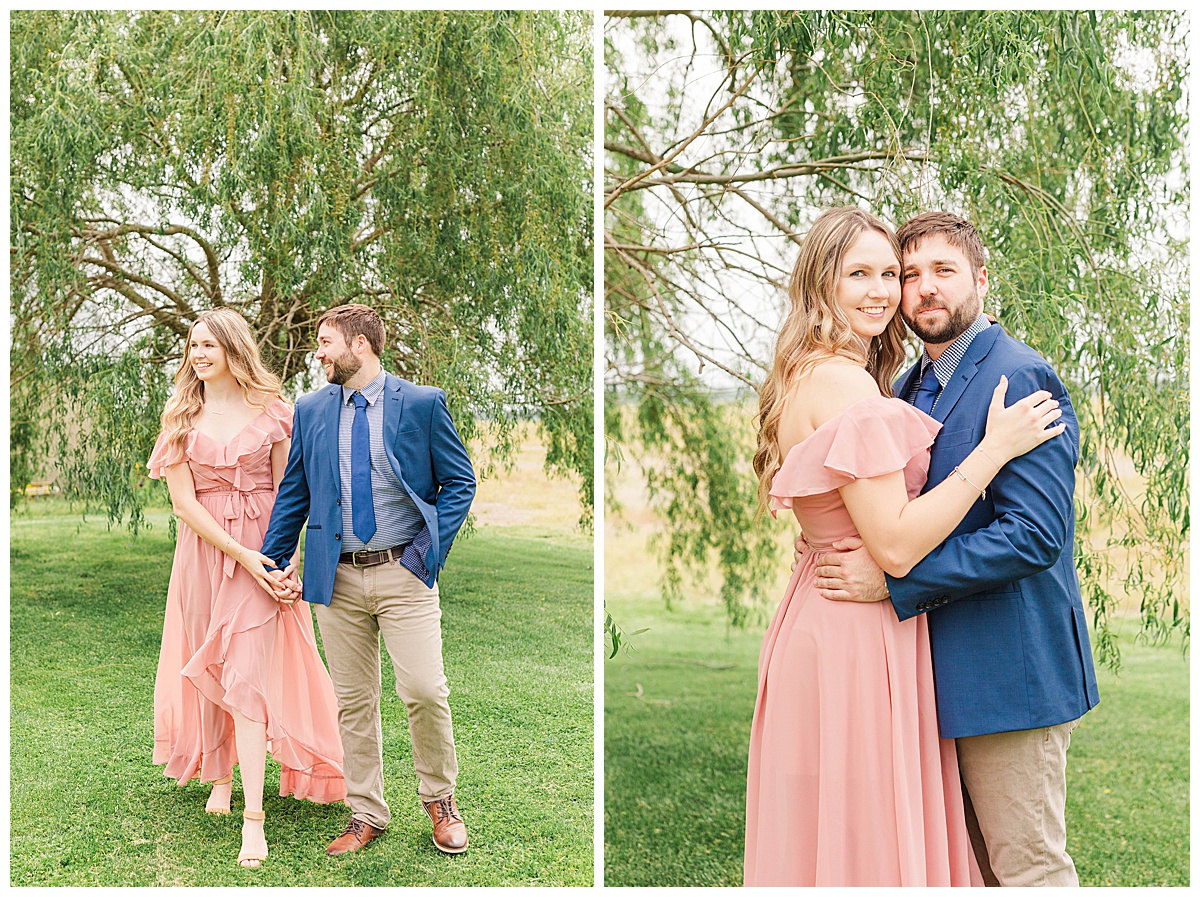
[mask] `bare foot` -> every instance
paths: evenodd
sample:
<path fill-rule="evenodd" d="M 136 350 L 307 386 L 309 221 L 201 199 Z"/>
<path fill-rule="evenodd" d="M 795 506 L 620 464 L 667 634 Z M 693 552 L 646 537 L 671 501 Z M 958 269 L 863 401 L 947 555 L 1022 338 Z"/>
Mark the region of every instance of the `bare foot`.
<path fill-rule="evenodd" d="M 225 815 L 230 813 L 230 808 L 232 785 L 232 772 L 226 778 L 212 782 L 212 790 L 205 809 L 206 813 L 217 815 Z"/>
<path fill-rule="evenodd" d="M 245 868 L 258 868 L 261 860 L 266 858 L 268 854 L 268 849 L 263 828 L 264 822 L 263 818 L 252 818 L 256 815 L 260 817 L 264 814 L 245 811 L 242 832 L 242 846 L 238 858 L 239 865 Z"/>

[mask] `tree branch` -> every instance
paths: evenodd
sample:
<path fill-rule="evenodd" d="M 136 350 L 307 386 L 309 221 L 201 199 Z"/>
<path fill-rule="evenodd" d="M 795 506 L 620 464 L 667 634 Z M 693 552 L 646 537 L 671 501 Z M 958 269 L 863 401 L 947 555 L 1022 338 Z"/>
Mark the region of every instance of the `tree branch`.
<path fill-rule="evenodd" d="M 702 363 L 707 362 L 755 389 L 756 385 L 739 372 L 729 367 L 710 354 L 702 350 L 679 329 L 654 282 L 654 276 L 633 257 L 609 243 L 607 247 L 616 253 L 628 265 L 641 275 L 654 298 L 659 312 L 662 316 L 672 338 L 697 356 Z"/>
<path fill-rule="evenodd" d="M 706 131 L 704 130 L 725 111 L 732 106 L 754 81 L 758 72 L 751 75 L 742 86 L 729 97 L 722 106 L 706 118 L 695 132 L 676 146 L 670 154 L 651 168 L 634 176 L 611 191 L 605 201 L 604 207 L 608 208 L 618 197 L 670 163 Z M 663 181 L 664 184 L 672 181 Z"/>
<path fill-rule="evenodd" d="M 100 248 L 107 258 L 99 258 L 83 255 L 80 259 L 81 263 L 91 264 L 102 268 L 109 272 L 114 278 L 148 287 L 168 298 L 179 308 L 183 308 L 185 304 L 183 298 L 173 290 L 148 278 L 130 272 L 116 262 L 110 246 L 102 244 Z"/>
<path fill-rule="evenodd" d="M 110 223 L 118 226 L 105 230 L 93 230 L 86 227 L 77 234 L 86 242 L 101 241 L 106 240 L 111 241 L 128 234 L 137 234 L 149 240 L 148 235 L 168 236 L 183 235 L 192 239 L 201 249 L 205 257 L 208 274 L 208 283 L 206 287 L 199 275 L 193 275 L 214 301 L 219 301 L 221 296 L 219 265 L 219 260 L 213 246 L 194 229 L 181 225 L 170 225 L 158 227 L 133 223 L 123 223 L 109 217 L 83 218 L 87 224 Z M 173 255 L 171 250 L 159 247 Z"/>
<path fill-rule="evenodd" d="M 89 279 L 98 289 L 109 288 L 121 294 L 143 310 L 143 314 L 153 317 L 156 322 L 166 327 L 181 337 L 186 337 L 191 325 L 177 316 L 169 313 L 134 290 L 128 281 L 105 275 L 99 275 Z"/>
<path fill-rule="evenodd" d="M 757 211 L 784 234 L 787 238 L 796 244 L 801 246 L 803 241 L 800 235 L 765 207 L 738 188 L 731 186 L 728 191 L 740 198 Z"/>
<path fill-rule="evenodd" d="M 918 161 L 924 161 L 926 156 L 901 150 L 897 152 L 883 151 L 873 151 L 828 158 L 807 163 L 786 165 L 747 174 L 722 175 L 708 174 L 691 169 L 665 177 L 653 179 L 647 178 L 632 186 L 622 185 L 622 189 L 645 189 L 650 187 L 670 185 L 682 182 L 686 183 L 719 185 L 748 183 L 766 180 L 778 180 L 819 174 L 826 171 L 853 167 L 862 162 L 900 159 Z"/>

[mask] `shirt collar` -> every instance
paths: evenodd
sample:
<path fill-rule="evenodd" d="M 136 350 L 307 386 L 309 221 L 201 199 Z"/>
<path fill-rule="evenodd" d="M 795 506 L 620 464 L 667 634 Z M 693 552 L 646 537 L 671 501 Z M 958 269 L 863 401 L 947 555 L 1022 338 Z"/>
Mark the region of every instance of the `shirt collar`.
<path fill-rule="evenodd" d="M 933 364 L 935 373 L 941 387 L 944 388 L 951 378 L 975 337 L 990 326 L 988 318 L 982 312 L 972 325 L 944 350 L 936 361 L 931 360 L 926 349 L 922 349 L 920 360 L 919 378 L 924 376 L 929 364 Z"/>
<path fill-rule="evenodd" d="M 358 390 L 351 389 L 342 384 L 343 404 L 348 404 L 351 400 L 352 395 L 356 392 L 360 392 L 366 398 L 368 405 L 374 405 L 382 393 L 386 382 L 386 372 L 381 369 L 380 373 L 369 383 Z"/>

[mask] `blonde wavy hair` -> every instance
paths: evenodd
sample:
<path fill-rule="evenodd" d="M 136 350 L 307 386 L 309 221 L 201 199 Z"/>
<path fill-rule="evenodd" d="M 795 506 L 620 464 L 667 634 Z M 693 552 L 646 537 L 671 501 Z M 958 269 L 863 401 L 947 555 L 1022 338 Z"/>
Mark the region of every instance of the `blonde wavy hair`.
<path fill-rule="evenodd" d="M 834 301 L 834 292 L 845 254 L 865 230 L 875 230 L 886 237 L 899 263 L 902 254 L 895 233 L 881 220 L 855 207 L 828 209 L 818 217 L 805 238 L 788 283 L 789 310 L 778 335 L 772 368 L 761 389 L 757 421 L 758 443 L 752 466 L 759 480 L 758 496 L 761 513 L 770 507 L 770 484 L 783 459 L 778 442 L 779 424 L 789 387 L 797 377 L 820 362 L 835 357 L 847 358 L 865 367 L 875 380 L 883 396 L 892 396 L 892 382 L 903 361 L 906 330 L 899 312 L 895 314 L 883 333 L 873 338 L 865 350 L 845 314 Z"/>
<path fill-rule="evenodd" d="M 205 401 L 205 385 L 196 375 L 190 360 L 190 344 L 195 327 L 203 322 L 225 353 L 228 366 L 249 405 L 265 411 L 271 402 L 282 397 L 282 383 L 262 362 L 257 345 L 245 320 L 239 313 L 228 308 L 214 308 L 198 315 L 185 340 L 183 357 L 174 379 L 175 391 L 164 407 L 161 418 L 162 431 L 168 434 L 168 445 L 177 449 L 182 460 L 184 441 Z"/>

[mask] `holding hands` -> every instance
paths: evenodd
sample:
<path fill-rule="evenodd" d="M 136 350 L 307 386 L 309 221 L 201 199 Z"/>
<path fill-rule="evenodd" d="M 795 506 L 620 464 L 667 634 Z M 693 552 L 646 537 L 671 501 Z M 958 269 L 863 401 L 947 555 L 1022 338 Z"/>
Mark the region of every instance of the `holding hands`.
<path fill-rule="evenodd" d="M 251 574 L 262 588 L 278 602 L 287 605 L 295 604 L 301 597 L 301 583 L 295 572 L 295 564 L 291 562 L 285 570 L 279 570 L 272 558 L 255 551 L 243 551 L 238 560 Z M 275 569 L 267 570 L 268 566 Z"/>
<path fill-rule="evenodd" d="M 296 572 L 296 566 L 294 562 L 288 565 L 284 570 L 271 570 L 268 575 L 273 580 L 275 592 L 272 593 L 281 604 L 289 605 L 294 604 L 302 598 L 302 584 Z"/>

